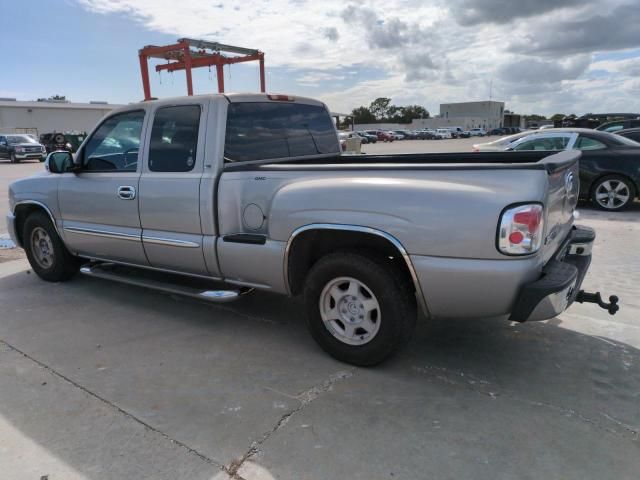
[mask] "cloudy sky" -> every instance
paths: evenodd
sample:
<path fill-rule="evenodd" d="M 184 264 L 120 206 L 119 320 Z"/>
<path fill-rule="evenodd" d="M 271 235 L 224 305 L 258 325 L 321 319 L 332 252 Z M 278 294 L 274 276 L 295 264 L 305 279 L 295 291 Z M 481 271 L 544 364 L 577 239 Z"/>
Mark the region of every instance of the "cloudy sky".
<path fill-rule="evenodd" d="M 3 18 L 11 18 L 0 31 L 0 44 L 9 47 L 0 81 L 0 96 L 27 99 L 63 93 L 75 101 L 106 100 L 113 102 L 138 101 L 142 94 L 136 50 L 144 45 L 170 43 L 181 37 L 203 38 L 265 51 L 268 90 L 318 97 L 336 111 L 349 111 L 380 96 L 390 96 L 395 104 L 418 103 L 437 114 L 440 102 L 492 99 L 507 101 L 507 107 L 522 113 L 577 113 L 613 111 L 640 111 L 640 0 L 383 0 L 370 1 L 240 0 L 66 0 L 57 2 L 26 0 L 3 3 Z M 225 75 L 227 91 L 255 91 L 258 86 L 257 64 L 227 67 Z M 157 96 L 186 94 L 184 73 L 152 75 L 152 93 Z M 216 90 L 215 73 L 202 69 L 194 79 L 197 94 Z"/>

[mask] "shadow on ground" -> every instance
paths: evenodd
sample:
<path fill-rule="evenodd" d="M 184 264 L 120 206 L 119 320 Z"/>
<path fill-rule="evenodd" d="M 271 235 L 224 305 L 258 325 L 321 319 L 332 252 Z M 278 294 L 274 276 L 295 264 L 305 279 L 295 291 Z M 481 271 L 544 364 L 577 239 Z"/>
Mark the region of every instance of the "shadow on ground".
<path fill-rule="evenodd" d="M 66 284 L 47 284 L 24 272 L 0 279 L 0 337 L 5 343 L 1 356 L 0 416 L 29 438 L 88 478 L 164 478 L 160 473 L 209 479 L 220 468 L 242 472 L 252 462 L 262 465 L 277 478 L 388 478 L 414 478 L 428 474 L 433 478 L 508 478 L 528 470 L 531 478 L 606 478 L 626 478 L 640 466 L 637 441 L 640 422 L 640 352 L 630 345 L 565 329 L 560 318 L 546 323 L 513 324 L 502 319 L 421 322 L 409 349 L 377 369 L 358 369 L 329 359 L 307 336 L 300 302 L 260 292 L 229 306 L 213 306 L 95 279 L 79 278 Z"/>

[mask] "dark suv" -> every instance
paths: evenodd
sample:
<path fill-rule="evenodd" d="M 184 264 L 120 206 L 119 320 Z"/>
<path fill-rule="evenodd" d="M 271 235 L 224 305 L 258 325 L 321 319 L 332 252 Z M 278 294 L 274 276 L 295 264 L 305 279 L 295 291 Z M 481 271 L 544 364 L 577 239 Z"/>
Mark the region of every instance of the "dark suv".
<path fill-rule="evenodd" d="M 13 163 L 18 163 L 22 160 L 29 159 L 38 159 L 41 163 L 45 161 L 47 154 L 45 147 L 30 136 L 25 134 L 4 134 L 0 133 L 0 158 L 7 158 Z"/>

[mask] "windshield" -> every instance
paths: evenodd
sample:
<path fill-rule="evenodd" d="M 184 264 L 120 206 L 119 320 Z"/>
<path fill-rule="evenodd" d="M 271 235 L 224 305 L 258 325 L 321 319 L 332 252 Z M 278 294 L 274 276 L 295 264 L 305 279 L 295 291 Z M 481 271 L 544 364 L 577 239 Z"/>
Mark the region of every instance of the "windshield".
<path fill-rule="evenodd" d="M 35 143 L 33 144 L 37 143 L 34 139 L 26 135 L 9 135 L 8 137 L 7 135 L 7 140 L 8 144 Z"/>

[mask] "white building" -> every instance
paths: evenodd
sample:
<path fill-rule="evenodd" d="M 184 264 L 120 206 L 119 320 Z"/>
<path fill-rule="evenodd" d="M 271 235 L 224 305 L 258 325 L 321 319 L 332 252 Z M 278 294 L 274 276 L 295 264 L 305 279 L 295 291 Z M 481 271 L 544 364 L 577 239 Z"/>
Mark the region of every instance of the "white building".
<path fill-rule="evenodd" d="M 29 133 L 37 136 L 44 133 L 71 131 L 91 131 L 102 117 L 113 109 L 122 106 L 103 102 L 79 103 L 52 101 L 17 101 L 13 99 L 0 99 L 0 132 L 9 133 Z"/>
<path fill-rule="evenodd" d="M 437 128 L 458 126 L 466 130 L 474 128 L 482 128 L 489 130 L 503 126 L 504 108 L 504 102 L 488 100 L 486 101 L 471 102 L 449 103 L 440 105 L 440 115 L 434 118 L 413 120 L 410 128 L 414 129 L 427 128 Z"/>

